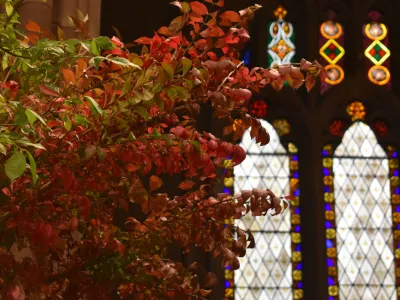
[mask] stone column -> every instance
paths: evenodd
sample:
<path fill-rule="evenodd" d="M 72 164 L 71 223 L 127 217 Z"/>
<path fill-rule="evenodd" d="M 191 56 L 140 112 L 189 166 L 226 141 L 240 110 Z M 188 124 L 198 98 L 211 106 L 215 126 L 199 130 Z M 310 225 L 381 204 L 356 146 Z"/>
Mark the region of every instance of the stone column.
<path fill-rule="evenodd" d="M 53 0 L 47 0 L 46 2 L 42 0 L 25 0 L 21 6 L 19 10 L 20 18 L 22 25 L 26 24 L 30 20 L 31 20 L 38 24 L 43 30 L 51 31 L 52 27 L 53 19 Z"/>

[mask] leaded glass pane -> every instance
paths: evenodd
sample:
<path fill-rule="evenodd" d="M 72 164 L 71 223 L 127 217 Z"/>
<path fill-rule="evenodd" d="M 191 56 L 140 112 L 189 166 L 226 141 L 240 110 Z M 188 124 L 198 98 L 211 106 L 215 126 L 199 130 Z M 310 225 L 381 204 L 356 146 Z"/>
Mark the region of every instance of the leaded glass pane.
<path fill-rule="evenodd" d="M 268 216 L 255 218 L 248 214 L 241 220 L 236 224 L 244 229 L 249 229 L 253 231 L 256 242 L 256 248 L 247 250 L 246 256 L 240 259 L 240 269 L 235 272 L 235 299 L 255 300 L 261 299 L 284 300 L 293 298 L 292 289 L 291 234 L 290 214 L 288 210 L 284 215 L 274 217 Z M 290 194 L 289 177 L 290 173 L 289 166 L 289 158 L 284 147 L 280 144 L 279 136 L 271 125 L 263 120 L 262 125 L 267 129 L 271 137 L 271 142 L 266 146 L 261 147 L 251 140 L 249 132 L 246 132 L 241 145 L 248 153 L 245 161 L 234 169 L 235 175 L 234 193 L 241 190 L 254 188 L 271 189 L 276 195 L 286 195 Z"/>
<path fill-rule="evenodd" d="M 341 143 L 335 152 L 333 160 L 335 211 L 337 231 L 339 298 L 355 300 L 364 299 L 397 299 L 395 291 L 395 270 L 393 250 L 392 215 L 389 174 L 389 164 L 386 154 L 380 145 L 371 129 L 365 124 L 360 121 L 351 126 L 345 134 Z"/>

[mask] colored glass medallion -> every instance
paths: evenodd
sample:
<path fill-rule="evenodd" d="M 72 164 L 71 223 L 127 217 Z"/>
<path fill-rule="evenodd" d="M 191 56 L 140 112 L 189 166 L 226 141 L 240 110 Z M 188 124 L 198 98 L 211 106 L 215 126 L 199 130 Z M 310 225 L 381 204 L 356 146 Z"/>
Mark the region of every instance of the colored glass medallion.
<path fill-rule="evenodd" d="M 292 24 L 284 20 L 287 12 L 281 5 L 275 10 L 274 14 L 277 18 L 276 21 L 269 24 L 269 40 L 268 44 L 269 66 L 273 67 L 278 65 L 290 63 L 292 59 L 295 54 L 294 35 L 294 30 Z"/>

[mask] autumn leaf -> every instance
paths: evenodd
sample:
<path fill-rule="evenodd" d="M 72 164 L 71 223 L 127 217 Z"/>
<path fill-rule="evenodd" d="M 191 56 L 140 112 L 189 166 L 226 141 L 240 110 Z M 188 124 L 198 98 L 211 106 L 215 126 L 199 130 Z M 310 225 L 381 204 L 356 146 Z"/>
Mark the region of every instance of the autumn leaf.
<path fill-rule="evenodd" d="M 208 14 L 208 10 L 206 6 L 203 4 L 197 1 L 192 1 L 194 2 L 190 2 L 190 4 L 192 11 L 200 15 L 204 15 Z"/>
<path fill-rule="evenodd" d="M 26 29 L 32 32 L 40 33 L 41 31 L 41 30 L 40 26 L 36 23 L 30 20 L 29 20 L 27 24 L 25 26 Z"/>
<path fill-rule="evenodd" d="M 189 180 L 184 180 L 186 181 L 181 182 L 178 187 L 183 190 L 190 190 L 195 184 L 194 182 Z"/>
<path fill-rule="evenodd" d="M 237 12 L 233 11 L 227 11 L 223 13 L 220 16 L 221 19 L 224 20 L 231 22 L 240 22 L 240 16 Z"/>
<path fill-rule="evenodd" d="M 39 87 L 41 92 L 44 94 L 54 96 L 59 96 L 59 93 L 57 91 L 50 87 L 44 84 L 41 84 Z"/>
<path fill-rule="evenodd" d="M 63 69 L 62 72 L 65 80 L 67 84 L 74 84 L 76 83 L 75 74 L 69 69 Z"/>
<path fill-rule="evenodd" d="M 156 190 L 162 186 L 163 182 L 158 176 L 152 175 L 150 178 L 149 184 L 150 192 L 152 192 Z"/>

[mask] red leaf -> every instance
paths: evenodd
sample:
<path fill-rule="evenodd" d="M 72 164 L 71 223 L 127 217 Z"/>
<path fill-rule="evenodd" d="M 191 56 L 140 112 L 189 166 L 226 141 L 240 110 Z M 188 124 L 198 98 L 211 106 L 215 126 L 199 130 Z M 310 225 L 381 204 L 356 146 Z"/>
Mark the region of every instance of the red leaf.
<path fill-rule="evenodd" d="M 192 21 L 199 22 L 203 22 L 203 17 L 199 14 L 195 12 L 191 12 L 189 16 Z"/>
<path fill-rule="evenodd" d="M 208 10 L 206 6 L 203 4 L 197 1 L 193 1 L 195 2 L 190 2 L 190 4 L 192 11 L 196 13 L 201 15 L 205 15 L 208 14 Z"/>
<path fill-rule="evenodd" d="M 32 32 L 35 32 L 40 33 L 41 31 L 41 30 L 40 26 L 36 23 L 30 20 L 29 21 L 25 26 L 26 29 Z"/>
<path fill-rule="evenodd" d="M 222 20 L 226 20 L 232 22 L 240 22 L 240 16 L 237 12 L 233 11 L 227 11 L 220 15 L 220 17 Z"/>
<path fill-rule="evenodd" d="M 219 1 L 214 4 L 218 6 L 220 7 L 224 7 L 224 0 L 219 0 Z"/>
<path fill-rule="evenodd" d="M 41 92 L 44 94 L 54 96 L 59 96 L 59 93 L 47 86 L 43 84 L 42 83 L 39 87 Z"/>
<path fill-rule="evenodd" d="M 150 186 L 150 192 L 151 192 L 161 187 L 163 183 L 163 181 L 157 176 L 154 175 L 150 177 L 149 188 Z"/>
<path fill-rule="evenodd" d="M 192 188 L 195 184 L 194 182 L 189 180 L 184 180 L 186 181 L 181 182 L 178 187 L 183 190 L 188 190 Z"/>
<path fill-rule="evenodd" d="M 146 37 L 142 37 L 140 38 L 135 40 L 134 42 L 141 44 L 151 44 L 151 40 L 152 41 L 150 38 Z"/>

